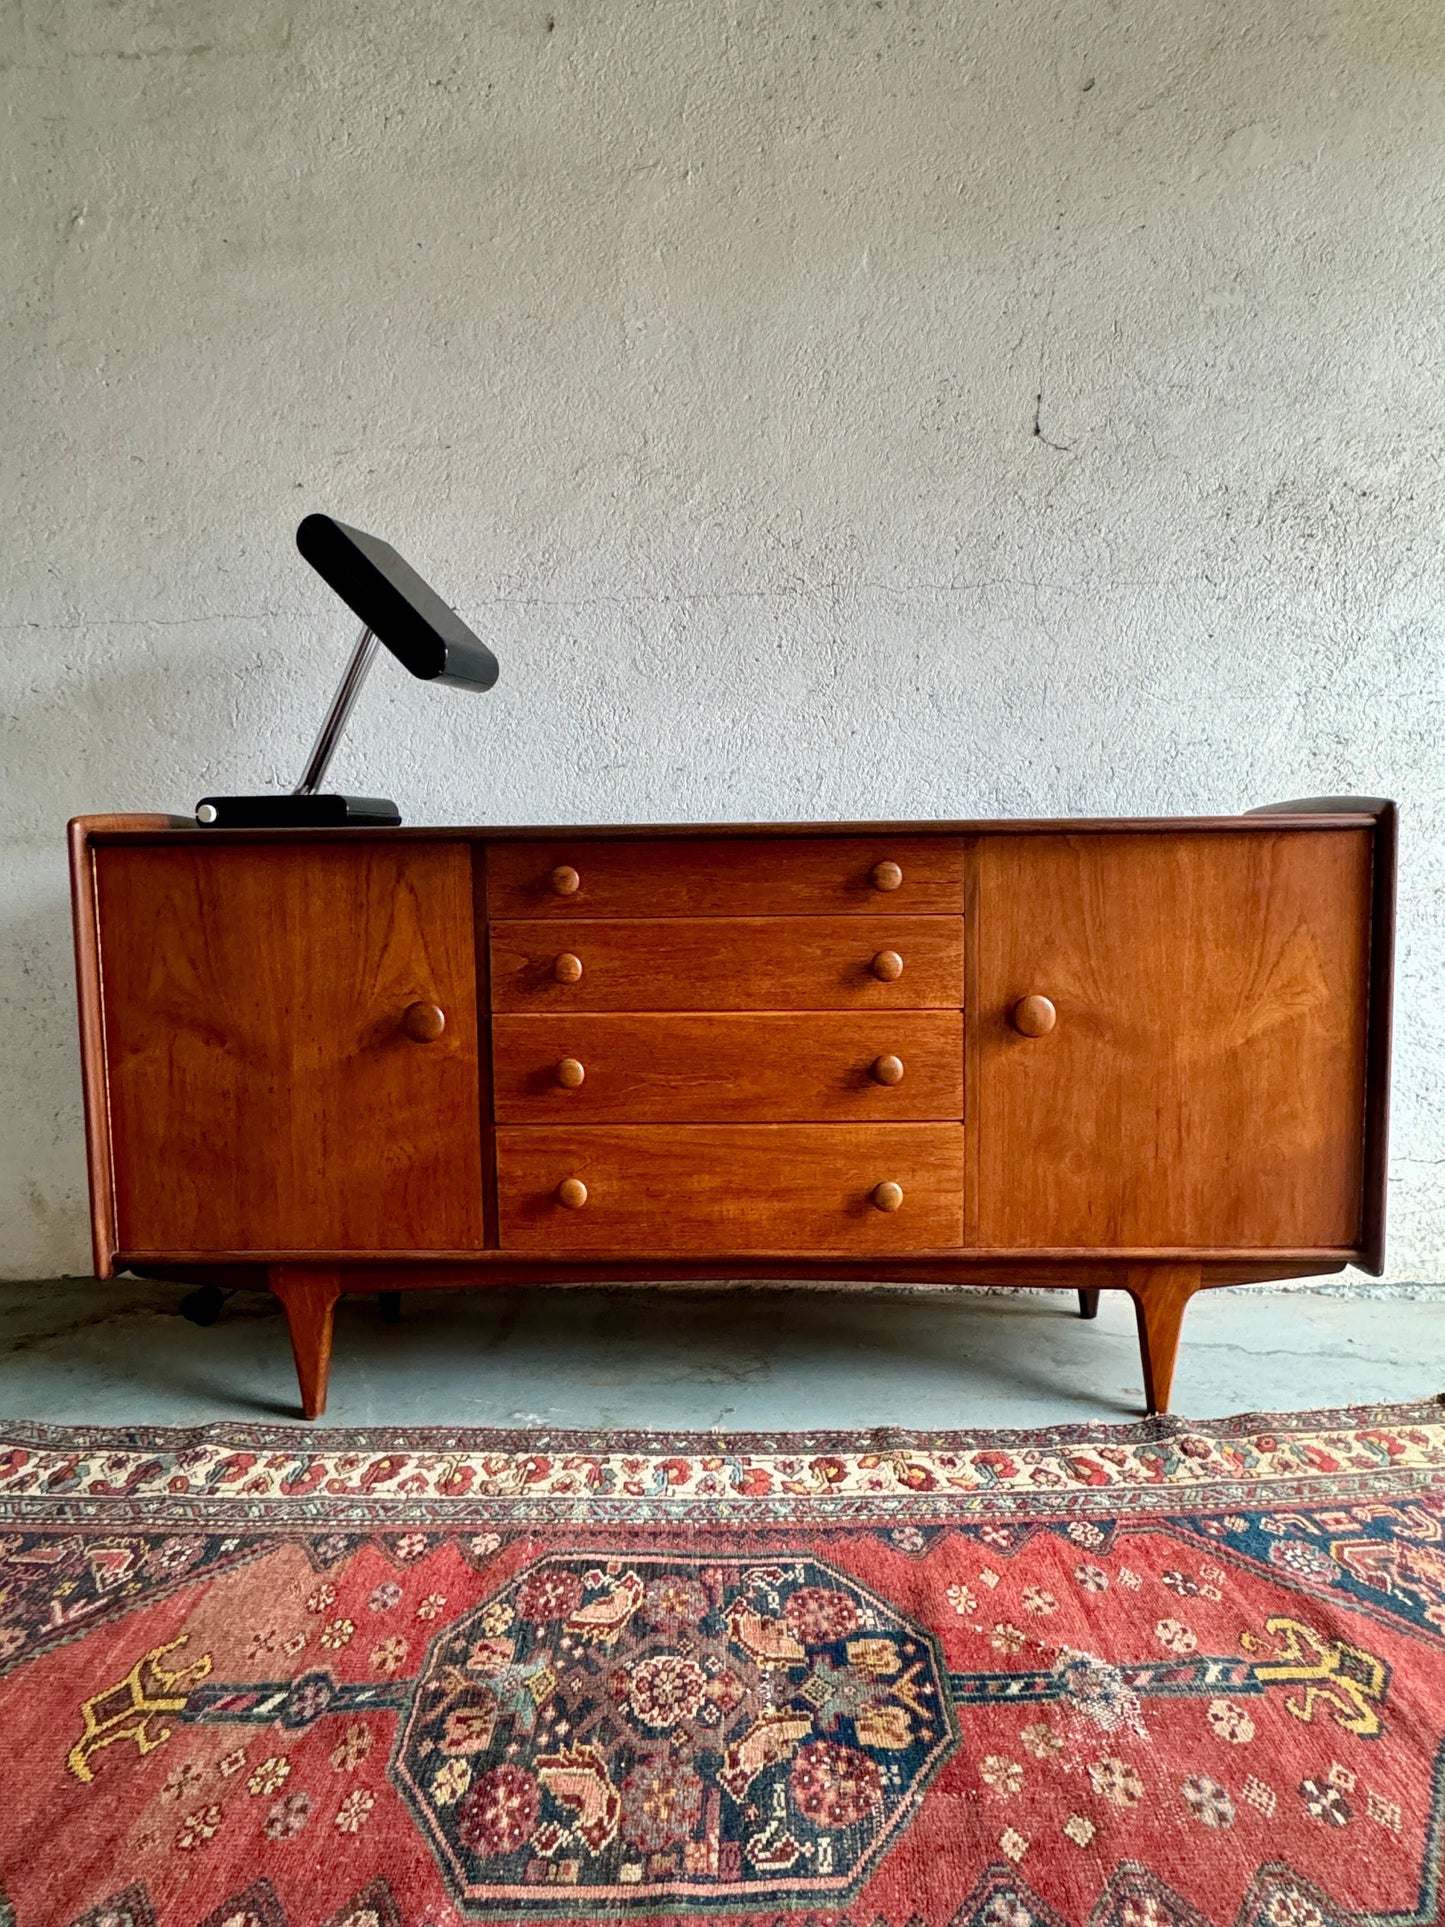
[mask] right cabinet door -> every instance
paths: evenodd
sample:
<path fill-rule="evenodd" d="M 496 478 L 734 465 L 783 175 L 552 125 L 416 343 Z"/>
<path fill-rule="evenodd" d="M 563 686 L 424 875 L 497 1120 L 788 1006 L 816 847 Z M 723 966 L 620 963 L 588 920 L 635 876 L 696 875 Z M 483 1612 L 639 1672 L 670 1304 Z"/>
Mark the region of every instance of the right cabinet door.
<path fill-rule="evenodd" d="M 978 1244 L 1001 1249 L 1299 1249 L 1356 1247 L 1361 1229 L 1372 843 L 1368 830 L 1160 831 L 988 837 L 979 844 L 970 1130 L 975 1139 Z"/>

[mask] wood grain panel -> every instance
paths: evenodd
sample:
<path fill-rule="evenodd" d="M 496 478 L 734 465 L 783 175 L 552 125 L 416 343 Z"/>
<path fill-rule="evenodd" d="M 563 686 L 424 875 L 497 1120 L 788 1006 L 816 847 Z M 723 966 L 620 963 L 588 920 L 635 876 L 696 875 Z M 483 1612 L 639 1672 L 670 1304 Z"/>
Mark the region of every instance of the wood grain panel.
<path fill-rule="evenodd" d="M 1371 834 L 1367 829 L 1209 836 L 1121 835 L 983 839 L 978 852 L 976 1051 L 978 1242 L 996 1248 L 1354 1246 L 1360 1234 L 1371 914 Z M 1012 1027 L 1012 1009 L 1031 993 L 1050 998 L 1058 1020 L 1047 1036 L 1025 1037 Z"/>
<path fill-rule="evenodd" d="M 202 834 L 194 845 L 104 847 L 95 852 L 105 1044 L 112 1116 L 119 1244 L 128 1249 L 304 1250 L 470 1248 L 482 1242 L 482 1195 L 470 853 L 465 845 L 400 846 L 367 839 L 340 845 L 211 844 Z M 434 1042 L 414 1042 L 403 1026 L 409 1005 L 440 1006 L 446 1027 Z"/>
<path fill-rule="evenodd" d="M 866 836 L 765 839 L 741 836 L 689 839 L 595 842 L 565 835 L 549 842 L 494 843 L 489 858 L 489 906 L 492 917 L 724 917 L 813 914 L 876 914 L 880 907 L 902 914 L 958 914 L 963 906 L 965 847 L 961 839 L 880 832 Z M 895 864 L 902 877 L 893 889 L 879 889 L 873 881 L 875 869 Z M 553 873 L 573 871 L 576 889 L 559 895 Z"/>
<path fill-rule="evenodd" d="M 90 1213 L 93 1270 L 97 1278 L 112 1277 L 117 1246 L 108 1090 L 106 1080 L 101 1001 L 99 938 L 96 915 L 93 837 L 115 828 L 148 834 L 181 827 L 185 819 L 159 814 L 81 816 L 70 821 L 67 832 L 72 902 L 72 917 Z"/>
<path fill-rule="evenodd" d="M 501 1249 L 561 1256 L 576 1253 L 900 1253 L 957 1246 L 962 1226 L 963 1130 L 958 1124 L 764 1125 L 501 1127 L 497 1134 Z M 898 1209 L 881 1211 L 871 1201 L 876 1186 L 899 1184 L 904 1196 Z M 579 1180 L 588 1194 L 582 1208 L 568 1209 L 558 1201 L 558 1189 L 569 1180 Z"/>
<path fill-rule="evenodd" d="M 963 1114 L 963 1036 L 961 1012 L 900 1011 L 884 1013 L 806 1014 L 500 1015 L 492 1021 L 496 1117 L 502 1123 L 959 1120 Z M 571 1088 L 558 1077 L 562 1064 L 583 1067 L 582 1081 Z M 902 1067 L 898 1082 L 881 1083 L 873 1068 L 887 1058 L 885 1077 Z"/>
<path fill-rule="evenodd" d="M 897 1009 L 961 1006 L 963 998 L 963 925 L 960 917 L 819 918 L 500 921 L 491 927 L 492 998 L 494 1011 L 742 1011 Z M 874 959 L 890 951 L 903 960 L 902 975 L 887 981 L 874 973 Z M 576 981 L 557 981 L 557 959 L 564 956 L 580 959 L 583 973 Z"/>
<path fill-rule="evenodd" d="M 480 1117 L 483 1239 L 487 1246 L 496 1246 L 496 1201 L 491 1010 L 490 955 L 486 909 L 486 884 L 487 846 L 475 841 L 469 846 L 471 854 L 472 948 L 476 993 L 476 1019 L 478 1046 L 478 1108 Z"/>

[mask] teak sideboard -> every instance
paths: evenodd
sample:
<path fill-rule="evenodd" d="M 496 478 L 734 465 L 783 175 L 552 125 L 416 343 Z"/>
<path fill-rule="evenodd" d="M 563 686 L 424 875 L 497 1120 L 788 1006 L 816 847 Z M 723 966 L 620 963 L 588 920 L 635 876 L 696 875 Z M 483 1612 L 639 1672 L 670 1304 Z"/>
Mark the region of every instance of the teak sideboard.
<path fill-rule="evenodd" d="M 337 1294 L 435 1285 L 748 1279 L 1072 1286 L 1089 1317 L 1102 1287 L 1124 1289 L 1136 1307 L 1148 1409 L 1166 1410 L 1186 1301 L 1201 1287 L 1382 1266 L 1396 835 L 1393 804 L 1330 798 L 1233 818 L 646 829 L 214 831 L 166 817 L 88 817 L 70 826 L 95 1271 L 271 1287 L 286 1309 L 306 1416 L 323 1411 Z"/>

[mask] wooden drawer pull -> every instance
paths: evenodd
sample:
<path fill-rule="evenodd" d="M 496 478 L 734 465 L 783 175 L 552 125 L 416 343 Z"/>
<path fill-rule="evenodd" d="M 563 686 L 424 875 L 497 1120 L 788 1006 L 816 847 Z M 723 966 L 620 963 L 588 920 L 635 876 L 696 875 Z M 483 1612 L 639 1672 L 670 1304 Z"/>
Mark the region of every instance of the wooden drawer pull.
<path fill-rule="evenodd" d="M 585 1183 L 574 1177 L 565 1178 L 557 1187 L 555 1195 L 558 1202 L 566 1208 L 574 1210 L 582 1208 L 588 1201 L 588 1192 Z"/>
<path fill-rule="evenodd" d="M 440 1038 L 444 1031 L 446 1022 L 445 1013 L 436 1005 L 422 1000 L 408 1006 L 403 1015 L 402 1024 L 407 1036 L 418 1043 L 431 1043 Z"/>
<path fill-rule="evenodd" d="M 899 953 L 891 950 L 884 950 L 874 955 L 871 965 L 872 974 L 882 982 L 896 982 L 903 974 L 903 961 Z"/>
<path fill-rule="evenodd" d="M 586 1074 L 584 1065 L 576 1058 L 568 1057 L 559 1061 L 555 1069 L 555 1080 L 558 1085 L 566 1089 L 575 1090 L 583 1084 Z"/>
<path fill-rule="evenodd" d="M 1055 1026 L 1057 1014 L 1054 1004 L 1045 996 L 1034 994 L 1024 998 L 1014 1007 L 1011 1018 L 1014 1028 L 1026 1037 L 1036 1038 L 1048 1034 Z"/>
<path fill-rule="evenodd" d="M 884 1181 L 875 1186 L 871 1194 L 871 1201 L 876 1208 L 885 1212 L 893 1212 L 899 1209 L 903 1201 L 903 1190 L 897 1183 L 892 1181 Z"/>
<path fill-rule="evenodd" d="M 580 981 L 583 975 L 583 965 L 581 959 L 571 953 L 562 953 L 556 957 L 553 967 L 553 975 L 556 982 L 564 984 L 574 984 Z"/>
<path fill-rule="evenodd" d="M 559 865 L 552 870 L 549 881 L 553 893 L 563 897 L 574 895 L 580 890 L 581 880 L 578 870 L 568 865 Z"/>
<path fill-rule="evenodd" d="M 903 1080 L 905 1069 L 903 1062 L 896 1054 L 884 1054 L 875 1059 L 870 1068 L 871 1075 L 878 1084 L 886 1086 L 895 1086 Z"/>
<path fill-rule="evenodd" d="M 881 861 L 875 865 L 871 873 L 870 880 L 874 888 L 881 892 L 891 892 L 900 887 L 903 881 L 903 873 L 899 865 L 892 861 Z"/>

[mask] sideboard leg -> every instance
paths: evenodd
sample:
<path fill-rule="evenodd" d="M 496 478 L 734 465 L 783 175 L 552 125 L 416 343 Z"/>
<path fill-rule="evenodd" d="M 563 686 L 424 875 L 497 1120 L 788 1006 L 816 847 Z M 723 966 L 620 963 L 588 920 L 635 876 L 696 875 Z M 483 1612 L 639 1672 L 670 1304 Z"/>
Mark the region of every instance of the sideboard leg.
<path fill-rule="evenodd" d="M 1152 1414 L 1168 1412 L 1184 1311 L 1189 1300 L 1201 1285 L 1201 1272 L 1198 1266 L 1157 1265 L 1131 1268 L 1126 1275 L 1126 1288 L 1134 1302 L 1142 1362 L 1147 1411 Z"/>
<path fill-rule="evenodd" d="M 311 1420 L 325 1411 L 333 1336 L 334 1308 L 342 1284 L 338 1270 L 289 1265 L 270 1266 L 267 1281 L 285 1309 L 301 1396 L 303 1416 Z"/>
<path fill-rule="evenodd" d="M 1078 1288 L 1079 1314 L 1082 1319 L 1089 1320 L 1097 1318 L 1100 1296 L 1100 1288 Z"/>
<path fill-rule="evenodd" d="M 383 1291 L 378 1293 L 378 1309 L 381 1322 L 385 1325 L 395 1325 L 401 1322 L 401 1293 L 397 1291 Z"/>

